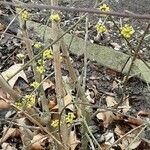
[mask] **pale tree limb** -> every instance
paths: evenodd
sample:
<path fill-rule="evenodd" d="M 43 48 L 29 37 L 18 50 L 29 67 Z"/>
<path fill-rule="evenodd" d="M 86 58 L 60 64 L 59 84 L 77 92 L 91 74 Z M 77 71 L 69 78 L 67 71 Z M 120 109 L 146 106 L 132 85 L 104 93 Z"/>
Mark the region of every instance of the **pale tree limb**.
<path fill-rule="evenodd" d="M 60 113 L 61 111 L 64 107 L 65 106 L 64 101 L 64 96 L 62 84 L 62 75 L 61 71 L 60 48 L 60 42 L 58 41 L 57 43 L 53 45 L 54 61 L 54 68 L 55 76 L 56 90 L 55 88 L 57 100 L 59 111 Z M 68 145 L 68 139 L 69 135 L 68 131 L 69 133 L 67 126 L 65 118 L 66 117 L 66 113 L 64 112 L 62 115 L 62 123 L 60 127 L 61 129 L 61 133 L 63 141 L 62 141 L 64 145 Z M 52 21 L 53 37 L 53 39 L 54 41 L 58 39 L 60 35 L 60 31 L 61 31 L 60 29 L 59 22 L 57 22 L 53 20 Z M 58 6 L 58 0 L 51 0 L 51 5 L 54 6 Z M 52 14 L 50 15 L 54 15 L 58 13 L 57 11 L 52 10 L 51 12 Z"/>
<path fill-rule="evenodd" d="M 28 4 L 20 2 L 19 5 L 24 8 L 33 8 L 46 9 L 50 9 L 63 11 L 76 12 L 80 12 L 94 14 L 99 14 L 99 15 L 101 14 L 114 16 L 128 18 L 144 19 L 150 20 L 148 19 L 150 19 L 150 15 L 148 14 L 143 14 L 143 15 L 136 13 L 122 12 L 108 11 L 110 12 L 100 11 L 98 9 L 94 9 L 82 8 L 66 7 L 60 6 L 42 5 L 44 4 Z M 18 4 L 9 2 L 6 2 L 0 1 L 1 4 L 16 6 L 18 6 Z"/>

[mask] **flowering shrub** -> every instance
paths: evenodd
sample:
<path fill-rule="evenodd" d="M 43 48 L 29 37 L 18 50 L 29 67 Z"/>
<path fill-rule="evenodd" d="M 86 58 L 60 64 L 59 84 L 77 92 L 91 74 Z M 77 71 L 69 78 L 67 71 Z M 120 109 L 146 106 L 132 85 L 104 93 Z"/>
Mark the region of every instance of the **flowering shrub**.
<path fill-rule="evenodd" d="M 22 102 L 16 102 L 15 104 L 17 108 L 22 109 L 22 107 L 29 108 L 33 106 L 33 104 L 34 106 L 36 101 L 36 97 L 33 93 L 32 95 L 25 95 L 24 100 L 23 98 Z"/>

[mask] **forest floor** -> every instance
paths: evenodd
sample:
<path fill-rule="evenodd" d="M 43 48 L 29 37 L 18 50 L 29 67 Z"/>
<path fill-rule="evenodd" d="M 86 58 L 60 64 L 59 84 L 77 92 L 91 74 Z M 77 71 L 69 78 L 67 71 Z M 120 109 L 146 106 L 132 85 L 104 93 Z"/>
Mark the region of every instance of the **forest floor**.
<path fill-rule="evenodd" d="M 118 108 L 117 113 L 112 111 L 107 111 L 104 113 L 100 112 L 92 118 L 92 122 L 90 127 L 93 134 L 97 140 L 105 149 L 126 133 L 149 121 L 150 113 L 150 92 L 149 84 L 136 77 L 131 77 L 128 81 L 125 94 L 125 99 L 122 105 Z M 92 109 L 94 115 L 98 108 L 104 109 L 111 107 L 115 104 L 117 104 L 122 88 L 121 84 L 125 76 L 120 73 L 105 67 L 92 60 L 88 60 L 86 84 L 86 88 L 85 92 L 91 104 L 98 107 Z M 0 69 L 1 73 L 7 71 L 11 66 L 21 62 L 16 54 L 22 53 L 27 55 L 24 43 L 22 39 L 18 38 L 18 23 L 16 20 L 9 29 L 0 42 Z M 100 36 L 99 39 L 96 39 L 97 33 L 95 27 L 100 18 L 97 14 L 89 14 L 89 31 L 88 40 L 93 43 L 114 48 L 114 50 L 120 51 L 124 53 L 129 53 L 129 52 L 124 40 L 118 34 L 117 30 L 110 20 L 105 21 L 108 28 L 108 33 Z M 1 144 L 0 149 L 5 150 L 4 142 L 15 149 L 22 149 L 22 142 L 18 133 L 16 134 L 14 130 L 4 135 L 5 130 L 9 127 L 13 129 L 18 127 L 17 121 L 14 118 L 16 112 L 8 106 L 3 107 L 0 99 L 0 142 L 3 141 Z M 114 145 L 113 149 L 117 150 L 122 149 L 122 150 L 136 137 L 134 143 L 130 149 L 141 150 L 150 150 L 150 130 L 148 126 L 139 137 L 136 138 L 137 132 L 133 132 L 131 136 Z M 130 42 L 134 47 L 138 44 L 138 39 L 144 31 L 147 24 L 146 20 L 139 20 L 113 17 L 118 24 L 121 22 L 130 23 L 133 27 L 136 33 Z M 23 95 L 32 92 L 30 85 L 33 81 L 33 73 L 31 69 L 27 69 L 24 71 L 26 78 L 19 77 L 15 82 L 13 86 L 15 90 Z M 61 13 L 61 27 L 64 31 L 78 20 L 81 13 L 71 13 L 63 11 Z M 70 53 L 70 57 L 79 77 L 82 78 L 84 67 L 84 56 L 78 56 Z M 44 10 L 33 9 L 29 11 L 32 13 L 32 20 L 39 23 L 47 24 L 48 12 Z M 61 1 L 60 5 L 68 7 L 76 7 L 91 8 L 95 5 L 93 1 L 76 1 L 75 2 Z M 0 23 L 6 27 L 12 19 L 12 15 L 8 7 L 0 6 L 0 10 L 4 17 L 0 18 Z M 150 62 L 150 46 L 149 39 L 145 39 L 140 50 L 140 56 L 147 61 Z M 54 87 L 55 87 L 54 74 L 49 79 L 52 84 L 45 90 L 46 94 L 51 101 L 56 98 Z M 84 39 L 85 33 L 85 21 L 82 21 L 73 32 L 79 37 Z M 38 35 L 33 29 L 30 29 L 29 34 L 30 39 L 44 43 L 43 38 Z M 45 77 L 46 76 L 54 71 L 53 60 L 50 60 L 47 65 Z M 79 141 L 82 135 L 77 133 L 79 129 L 77 123 L 75 123 L 74 127 L 76 131 L 76 137 Z M 63 63 L 62 64 L 62 73 L 64 77 L 68 76 L 68 72 Z M 42 148 L 46 150 L 46 145 L 50 141 L 46 141 Z M 145 13 L 145 9 L 141 8 L 139 12 L 141 13 Z M 26 55 L 24 62 L 28 62 L 28 58 Z M 75 149 L 80 149 L 80 145 L 76 145 Z M 36 55 L 39 52 L 35 49 L 33 49 Z M 0 87 L 0 96 L 2 96 L 2 90 Z M 1 35 L 4 30 L 3 28 L 0 32 Z M 119 11 L 125 9 L 120 7 Z M 72 91 L 74 96 L 76 91 Z M 72 111 L 69 107 L 67 111 Z M 129 10 L 132 11 L 132 5 Z M 136 131 L 140 133 L 141 129 Z M 12 121 L 13 125 L 9 126 Z M 112 5 L 114 9 L 117 7 Z M 89 150 L 92 148 L 89 145 Z M 126 5 L 125 10 L 128 8 Z M 39 3 L 43 3 L 40 0 Z M 121 118 L 119 115 L 121 112 Z M 133 12 L 135 12 L 136 8 Z"/>

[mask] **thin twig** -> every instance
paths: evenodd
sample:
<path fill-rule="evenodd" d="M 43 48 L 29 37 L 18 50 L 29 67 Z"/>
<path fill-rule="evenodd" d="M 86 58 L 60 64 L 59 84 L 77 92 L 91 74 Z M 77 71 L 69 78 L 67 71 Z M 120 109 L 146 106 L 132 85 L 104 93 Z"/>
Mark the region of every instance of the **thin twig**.
<path fill-rule="evenodd" d="M 10 2 L 6 2 L 0 1 L 1 4 L 8 5 L 16 6 L 20 5 L 21 7 L 28 8 L 32 8 L 47 9 L 51 9 L 63 11 L 76 12 L 81 12 L 93 14 L 102 14 L 114 16 L 123 17 L 133 18 L 140 19 L 145 19 L 149 20 L 150 19 L 150 15 L 148 14 L 142 15 L 133 13 L 129 13 L 113 12 L 112 11 L 106 12 L 100 11 L 97 9 L 80 8 L 62 7 L 64 6 L 58 7 L 60 6 L 54 6 L 39 4 L 28 4 L 22 3 L 20 2 L 15 4 Z"/>
<path fill-rule="evenodd" d="M 135 127 L 137 128 L 134 128 L 125 134 L 120 138 L 113 143 L 108 149 L 108 150 L 112 148 L 113 146 L 117 144 L 121 141 L 128 135 L 137 130 L 146 125 L 147 124 L 140 124 L 142 125 Z"/>
<path fill-rule="evenodd" d="M 141 130 L 135 137 L 127 147 L 125 150 L 130 150 L 130 146 L 135 142 L 140 135 L 145 129 L 147 126 L 146 124 Z"/>
<path fill-rule="evenodd" d="M 86 84 L 87 72 L 87 48 L 88 34 L 88 25 L 89 21 L 88 23 L 89 17 L 89 15 L 86 16 L 85 30 L 86 31 L 85 36 L 84 49 L 84 66 L 83 79 L 83 90 L 85 91 Z"/>

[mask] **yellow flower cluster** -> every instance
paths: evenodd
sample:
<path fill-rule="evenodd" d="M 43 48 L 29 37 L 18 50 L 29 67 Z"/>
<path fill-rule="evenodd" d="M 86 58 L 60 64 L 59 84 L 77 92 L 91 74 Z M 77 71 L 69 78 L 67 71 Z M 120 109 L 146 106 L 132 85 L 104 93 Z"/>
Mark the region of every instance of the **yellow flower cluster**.
<path fill-rule="evenodd" d="M 43 53 L 43 59 L 49 59 L 53 58 L 53 53 L 51 49 L 46 49 Z"/>
<path fill-rule="evenodd" d="M 57 119 L 52 121 L 51 126 L 55 128 L 58 127 L 59 124 L 59 120 Z M 61 122 L 60 123 L 61 125 Z"/>
<path fill-rule="evenodd" d="M 38 65 L 45 65 L 45 61 L 41 59 L 38 60 Z"/>
<path fill-rule="evenodd" d="M 35 80 L 31 85 L 34 89 L 38 89 L 38 88 L 40 85 L 40 83 L 36 82 Z"/>
<path fill-rule="evenodd" d="M 121 35 L 126 38 L 130 38 L 134 33 L 135 31 L 131 25 L 127 24 L 125 24 L 121 29 Z"/>
<path fill-rule="evenodd" d="M 44 66 L 42 65 L 38 66 L 37 65 L 36 69 L 38 73 L 42 74 L 46 71 Z"/>
<path fill-rule="evenodd" d="M 24 10 L 25 11 L 22 11 L 20 15 L 22 20 L 25 21 L 29 20 L 30 16 L 29 18 L 29 14 L 28 11 Z"/>
<path fill-rule="evenodd" d="M 23 109 L 21 108 L 25 105 L 23 103 L 19 102 L 15 102 L 15 106 L 19 109 Z"/>
<path fill-rule="evenodd" d="M 72 124 L 75 118 L 75 115 L 74 114 L 70 112 L 70 114 L 69 112 L 67 116 L 66 117 L 66 123 Z M 51 126 L 55 128 L 58 127 L 59 123 L 59 120 L 57 119 L 53 121 L 52 120 Z M 62 123 L 61 121 L 60 124 Z"/>
<path fill-rule="evenodd" d="M 59 14 L 52 14 L 50 17 L 51 22 L 52 21 L 59 22 L 60 21 L 60 17 Z"/>
<path fill-rule="evenodd" d="M 97 32 L 101 33 L 105 33 L 107 30 L 105 26 L 106 25 L 100 24 L 102 23 L 98 23 L 97 22 L 96 27 Z"/>
<path fill-rule="evenodd" d="M 17 108 L 21 109 L 23 107 L 29 108 L 33 106 L 35 104 L 36 100 L 35 97 L 36 99 L 35 95 L 26 95 L 22 102 L 16 102 L 15 104 Z"/>
<path fill-rule="evenodd" d="M 35 42 L 34 47 L 38 49 L 42 47 L 42 46 L 41 42 Z"/>
<path fill-rule="evenodd" d="M 103 12 L 107 12 L 110 11 L 110 7 L 108 5 L 104 4 L 100 6 L 99 9 L 99 10 Z"/>
<path fill-rule="evenodd" d="M 32 95 L 27 95 L 25 96 L 25 100 L 27 100 L 27 108 L 29 108 L 33 106 L 35 104 L 36 100 L 35 98 L 36 98 L 34 94 Z"/>
<path fill-rule="evenodd" d="M 70 112 L 70 114 L 69 112 L 67 116 L 66 117 L 66 123 L 71 123 L 69 124 L 73 123 L 74 119 L 75 119 L 75 115 L 74 114 Z"/>

